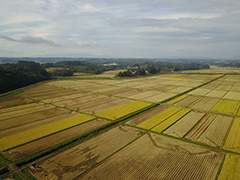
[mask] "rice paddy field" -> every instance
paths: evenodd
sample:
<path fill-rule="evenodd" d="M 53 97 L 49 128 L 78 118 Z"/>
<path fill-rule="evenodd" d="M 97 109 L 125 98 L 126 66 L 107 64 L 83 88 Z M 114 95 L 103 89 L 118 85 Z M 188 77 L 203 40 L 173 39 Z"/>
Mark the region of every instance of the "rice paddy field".
<path fill-rule="evenodd" d="M 55 80 L 39 83 L 22 89 L 12 94 L 0 96 L 0 179 L 74 179 L 202 179 L 239 179 L 240 143 L 240 75 L 214 74 L 166 74 L 136 78 L 112 78 L 113 72 L 109 72 L 105 78 L 74 78 Z"/>

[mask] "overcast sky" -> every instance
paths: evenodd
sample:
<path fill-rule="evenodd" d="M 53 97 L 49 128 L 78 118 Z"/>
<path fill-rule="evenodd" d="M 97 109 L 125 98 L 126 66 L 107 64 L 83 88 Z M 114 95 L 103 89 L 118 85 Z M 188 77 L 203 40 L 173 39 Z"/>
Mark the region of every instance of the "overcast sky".
<path fill-rule="evenodd" d="M 0 0 L 0 56 L 20 57 L 33 56 L 48 56 L 89 57 L 126 57 L 136 58 L 140 57 L 149 58 L 163 58 L 168 57 L 173 58 L 177 57 L 184 58 L 200 57 L 223 58 L 240 58 L 240 0 Z"/>

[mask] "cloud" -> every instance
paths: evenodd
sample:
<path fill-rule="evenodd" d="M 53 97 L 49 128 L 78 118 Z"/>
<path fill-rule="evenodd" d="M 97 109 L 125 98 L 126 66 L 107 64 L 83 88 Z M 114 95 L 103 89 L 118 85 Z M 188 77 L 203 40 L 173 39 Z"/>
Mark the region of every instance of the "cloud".
<path fill-rule="evenodd" d="M 240 23 L 239 8 L 240 4 L 240 0 L 206 0 L 200 1 L 184 0 L 180 1 L 158 0 L 133 0 L 129 1 L 109 0 L 83 0 L 79 1 L 73 0 L 21 0 L 15 1 L 1 0 L 0 13 L 0 38 L 7 41 L 0 41 L 0 45 L 1 49 L 6 49 L 10 44 L 13 51 L 17 47 L 19 55 L 23 54 L 31 56 L 45 54 L 59 54 L 63 55 L 78 54 L 102 54 L 115 57 L 155 57 L 172 56 L 170 55 L 185 57 L 198 55 L 201 56 L 205 55 L 213 57 L 225 57 L 238 55 L 238 49 L 233 47 L 239 47 L 240 43 Z M 184 49 L 184 51 L 179 51 L 179 49 Z M 28 50 L 31 45 L 31 51 Z"/>
<path fill-rule="evenodd" d="M 57 44 L 53 41 L 49 40 L 39 37 L 25 36 L 18 40 L 5 35 L 0 35 L 0 38 L 3 39 L 14 42 L 26 43 L 39 44 L 46 44 L 52 46 L 60 46 Z"/>

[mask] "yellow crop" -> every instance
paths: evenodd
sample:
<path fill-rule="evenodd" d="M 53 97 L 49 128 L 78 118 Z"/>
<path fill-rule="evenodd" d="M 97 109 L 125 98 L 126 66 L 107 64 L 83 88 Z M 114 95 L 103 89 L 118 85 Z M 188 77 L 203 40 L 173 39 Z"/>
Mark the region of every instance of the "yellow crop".
<path fill-rule="evenodd" d="M 0 139 L 0 151 L 6 150 L 8 149 L 34 140 L 51 134 L 65 129 L 82 123 L 90 120 L 96 118 L 94 117 L 89 115 L 82 114 L 62 120 L 39 127 L 32 129 L 16 134 L 4 137 Z"/>
<path fill-rule="evenodd" d="M 233 115 L 235 115 L 239 107 L 240 103 L 240 101 L 231 100 L 221 99 L 210 111 L 218 113 Z"/>
<path fill-rule="evenodd" d="M 178 97 L 166 103 L 167 104 L 171 105 L 189 96 L 189 95 L 184 94 L 184 95 Z"/>
<path fill-rule="evenodd" d="M 188 109 L 182 109 L 182 110 L 178 112 L 172 116 L 167 119 L 163 122 L 158 125 L 152 129 L 153 131 L 157 132 L 161 132 L 171 125 L 186 114 L 190 111 L 192 110 Z"/>
<path fill-rule="evenodd" d="M 168 109 L 145 121 L 137 125 L 137 127 L 140 127 L 146 129 L 150 129 L 163 121 L 171 116 L 177 112 L 181 110 L 181 108 L 177 107 L 172 107 Z"/>
<path fill-rule="evenodd" d="M 96 115 L 100 117 L 103 117 L 108 119 L 115 120 L 124 116 L 130 114 L 139 110 L 147 107 L 153 104 L 154 103 L 150 103 L 142 101 L 134 101 L 127 104 L 122 105 L 108 110 L 95 114 Z"/>
<path fill-rule="evenodd" d="M 227 154 L 225 159 L 224 162 L 222 169 L 218 178 L 218 180 L 239 180 L 240 178 L 240 157 L 239 155 L 231 154 Z"/>
<path fill-rule="evenodd" d="M 229 133 L 225 143 L 223 147 L 223 149 L 224 149 L 240 153 L 240 130 L 239 132 L 240 126 L 240 118 L 235 118 L 232 125 Z"/>

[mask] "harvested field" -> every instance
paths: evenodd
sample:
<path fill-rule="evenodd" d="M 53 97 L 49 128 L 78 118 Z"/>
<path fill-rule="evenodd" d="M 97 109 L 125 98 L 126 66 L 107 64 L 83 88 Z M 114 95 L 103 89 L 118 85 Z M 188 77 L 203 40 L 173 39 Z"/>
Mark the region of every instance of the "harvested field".
<path fill-rule="evenodd" d="M 69 99 L 64 100 L 62 101 L 54 102 L 55 105 L 67 107 L 66 106 L 70 107 L 69 106 L 77 104 L 78 105 L 82 105 L 83 103 L 87 103 L 93 101 L 103 98 L 107 98 L 108 97 L 97 94 L 86 93 L 85 96 Z"/>
<path fill-rule="evenodd" d="M 36 121 L 11 128 L 0 131 L 0 137 L 3 137 L 19 133 L 30 129 L 35 128 L 48 124 L 61 120 L 78 115 L 79 113 L 71 111 L 69 111 L 69 112 L 58 115 L 53 116 L 42 119 L 38 121 Z"/>
<path fill-rule="evenodd" d="M 165 93 L 160 93 L 160 94 L 148 97 L 143 99 L 144 100 L 157 103 L 163 101 L 163 100 L 167 100 L 167 99 L 176 95 L 177 94 L 171 93 L 163 92 Z"/>
<path fill-rule="evenodd" d="M 25 115 L 12 118 L 8 118 L 10 119 L 0 121 L 0 131 L 11 128 L 20 126 L 21 125 L 29 123 L 36 121 L 38 121 L 42 119 L 57 115 L 62 114 L 66 112 L 67 112 L 67 110 L 58 108 L 52 108 L 50 109 L 44 110 Z"/>
<path fill-rule="evenodd" d="M 177 93 L 182 93 L 186 91 L 192 89 L 188 87 L 176 87 L 178 88 L 174 88 L 168 91 L 168 92 Z"/>
<path fill-rule="evenodd" d="M 205 148 L 197 145 L 191 144 L 170 138 L 150 133 L 145 135 L 101 163 L 78 178 L 82 180 L 89 179 L 112 179 L 183 179 L 188 179 L 201 180 L 205 179 L 210 180 L 215 178 L 224 155 L 222 152 Z"/>
<path fill-rule="evenodd" d="M 169 128 L 162 133 L 167 134 L 173 136 L 182 138 L 190 129 L 192 129 L 193 126 L 198 123 L 201 118 L 205 115 L 205 113 L 201 113 L 192 111 L 183 117 L 177 122 Z"/>
<path fill-rule="evenodd" d="M 175 107 L 171 107 L 171 108 L 166 109 L 168 110 L 163 111 L 156 115 L 137 125 L 137 127 L 143 128 L 146 129 L 150 129 L 162 122 L 166 119 L 170 117 L 182 109 L 182 108 Z"/>
<path fill-rule="evenodd" d="M 240 178 L 240 171 L 239 173 L 240 165 L 240 156 L 238 155 L 232 154 L 228 154 L 227 152 L 226 157 L 219 176 L 218 175 L 218 180 L 239 180 Z"/>
<path fill-rule="evenodd" d="M 240 92 L 240 87 L 238 86 L 233 86 L 230 90 L 230 92 Z"/>
<path fill-rule="evenodd" d="M 36 112 L 52 109 L 54 108 L 54 106 L 43 104 L 37 104 L 39 105 L 34 105 L 31 107 L 22 109 L 22 108 L 18 110 L 9 111 L 4 113 L 1 113 L 0 116 L 0 121 L 8 119 L 15 117 L 24 116 L 22 115 L 30 114 Z M 25 106 L 24 104 L 23 106 Z M 12 110 L 12 108 L 10 109 Z"/>
<path fill-rule="evenodd" d="M 32 101 L 25 98 L 16 96 L 10 96 L 12 97 L 8 97 L 6 98 L 0 99 L 0 108 L 4 108 L 20 104 L 29 102 Z"/>
<path fill-rule="evenodd" d="M 184 94 L 184 95 L 178 97 L 173 99 L 173 100 L 168 101 L 166 104 L 173 105 L 171 104 L 175 104 L 175 103 L 180 101 L 188 97 L 189 95 Z"/>
<path fill-rule="evenodd" d="M 121 87 L 120 89 L 112 90 L 104 92 L 103 93 L 103 94 L 110 95 L 117 95 L 117 96 L 122 93 L 126 92 L 130 90 L 131 92 L 132 89 L 131 88 L 127 88 Z"/>
<path fill-rule="evenodd" d="M 111 109 L 95 114 L 97 116 L 113 120 L 115 120 L 119 118 L 123 117 L 132 113 L 148 107 L 154 104 L 142 101 L 134 101 Z"/>
<path fill-rule="evenodd" d="M 29 143 L 15 148 L 9 150 L 3 153 L 6 155 L 11 158 L 16 159 L 20 159 L 28 156 L 34 153 L 36 153 L 40 151 L 55 145 L 62 142 L 80 135 L 86 132 L 96 128 L 104 124 L 108 123 L 108 121 L 106 120 L 100 119 L 97 119 L 90 121 L 68 129 L 57 133 L 38 140 Z"/>
<path fill-rule="evenodd" d="M 229 92 L 222 98 L 225 99 L 236 100 L 240 100 L 240 92 Z"/>
<path fill-rule="evenodd" d="M 209 89 L 199 88 L 197 89 L 196 89 L 188 93 L 188 94 L 192 95 L 203 96 L 210 92 L 212 90 Z"/>
<path fill-rule="evenodd" d="M 201 97 L 199 96 L 189 96 L 185 98 L 184 99 L 179 101 L 176 103 L 174 104 L 177 106 L 187 107 L 194 103 L 196 101 Z"/>
<path fill-rule="evenodd" d="M 231 117 L 224 116 L 211 114 L 206 114 L 193 129 L 187 134 L 185 138 L 193 141 L 209 145 L 215 147 L 222 147 L 225 139 L 232 123 L 233 118 Z"/>
<path fill-rule="evenodd" d="M 119 126 L 78 145 L 55 156 L 49 158 L 36 164 L 36 165 L 32 166 L 28 169 L 31 174 L 38 179 L 52 179 L 52 180 L 61 178 L 62 179 L 71 179 L 84 172 L 84 171 L 98 163 L 113 153 L 129 143 L 133 140 L 140 136 L 143 132 L 139 130 L 130 127 L 124 126 Z"/>
<path fill-rule="evenodd" d="M 161 133 L 159 132 L 161 132 L 170 126 L 181 118 L 189 112 L 192 110 L 188 109 L 181 109 L 181 110 L 167 119 L 158 125 L 156 126 L 152 129 L 150 130 L 157 132 Z"/>
<path fill-rule="evenodd" d="M 61 103 L 55 103 L 59 105 L 60 105 L 60 104 L 65 107 L 67 107 L 73 109 L 82 109 L 98 105 L 98 104 L 107 103 L 118 99 L 114 97 L 103 96 L 101 95 L 97 95 L 95 96 L 89 96 L 77 99 L 74 99 L 70 101 L 66 101 Z"/>
<path fill-rule="evenodd" d="M 217 87 L 216 90 L 218 90 L 229 91 L 232 87 L 233 86 L 229 86 L 221 85 Z"/>
<path fill-rule="evenodd" d="M 68 100 L 75 99 L 91 95 L 93 94 L 83 92 L 79 92 L 79 93 L 71 95 L 64 96 L 52 98 L 46 99 L 44 99 L 44 102 L 51 103 L 55 103 L 60 101 L 64 101 Z"/>
<path fill-rule="evenodd" d="M 232 100 L 220 99 L 222 100 L 217 101 L 219 102 L 209 111 L 219 113 L 232 115 L 236 115 L 237 112 L 239 108 L 240 102 L 240 101 L 236 101 Z"/>
<path fill-rule="evenodd" d="M 36 128 L 21 132 L 21 133 L 16 134 L 4 137 L 0 139 L 0 151 L 6 150 L 13 147 L 32 141 L 37 139 L 51 134 L 57 132 L 74 126 L 90 120 L 94 119 L 95 117 L 89 115 L 82 114 L 62 120 Z"/>
<path fill-rule="evenodd" d="M 158 114 L 162 112 L 163 111 L 164 111 L 169 107 L 164 106 L 160 106 L 158 107 L 153 109 L 149 111 L 139 115 L 130 120 L 131 121 L 129 121 L 125 123 L 131 125 L 135 126 L 143 122 L 148 119 L 149 119 Z"/>
<path fill-rule="evenodd" d="M 203 98 L 200 98 L 197 102 L 192 105 L 190 105 L 190 107 L 197 110 L 206 111 L 210 110 L 219 100 L 219 99 L 205 97 L 201 97 Z"/>
<path fill-rule="evenodd" d="M 12 107 L 11 107 L 0 109 L 0 114 L 9 112 L 16 111 L 23 109 L 26 109 L 38 106 L 40 105 L 45 106 L 45 104 L 39 103 L 31 103 L 29 104 L 20 105 Z"/>
<path fill-rule="evenodd" d="M 227 92 L 228 91 L 216 90 L 212 90 L 212 91 L 205 95 L 205 96 L 215 98 L 222 98 Z"/>
<path fill-rule="evenodd" d="M 106 88 L 106 87 L 102 89 L 99 89 L 91 92 L 105 93 L 103 92 L 106 92 L 116 90 L 122 89 L 122 87 L 113 86 L 111 87 Z"/>
<path fill-rule="evenodd" d="M 136 99 L 142 99 L 152 96 L 156 95 L 160 93 L 159 91 L 144 91 L 146 92 L 142 92 L 131 96 L 129 96 L 129 98 Z"/>
<path fill-rule="evenodd" d="M 100 112 L 106 111 L 112 108 L 115 108 L 119 106 L 124 105 L 128 103 L 133 102 L 133 100 L 121 99 L 113 99 L 110 101 L 108 101 L 104 103 L 104 102 L 98 104 L 94 106 L 82 109 L 80 109 L 82 113 L 83 112 L 86 113 L 91 114 L 102 113 Z"/>
<path fill-rule="evenodd" d="M 231 127 L 230 131 L 228 135 L 225 143 L 223 147 L 224 149 L 235 152 L 240 153 L 240 130 L 239 132 L 240 124 L 240 118 L 236 117 L 238 118 L 235 118 Z"/>

